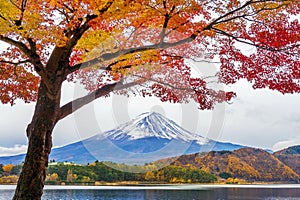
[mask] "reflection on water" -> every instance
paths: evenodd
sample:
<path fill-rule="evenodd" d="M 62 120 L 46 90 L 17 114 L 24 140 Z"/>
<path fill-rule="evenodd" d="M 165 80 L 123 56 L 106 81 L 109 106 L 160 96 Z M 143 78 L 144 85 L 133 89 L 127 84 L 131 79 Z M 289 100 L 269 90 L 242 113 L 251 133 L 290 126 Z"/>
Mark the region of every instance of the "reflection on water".
<path fill-rule="evenodd" d="M 221 200 L 291 200 L 300 200 L 300 188 L 212 188 L 188 189 L 172 189 L 170 187 L 167 189 L 135 189 L 132 186 L 132 189 L 58 189 L 47 189 L 44 191 L 43 200 L 76 200 L 74 199 L 83 200 L 153 200 Z M 13 189 L 1 189 L 0 185 L 0 200 L 7 200 L 12 198 L 13 194 Z"/>

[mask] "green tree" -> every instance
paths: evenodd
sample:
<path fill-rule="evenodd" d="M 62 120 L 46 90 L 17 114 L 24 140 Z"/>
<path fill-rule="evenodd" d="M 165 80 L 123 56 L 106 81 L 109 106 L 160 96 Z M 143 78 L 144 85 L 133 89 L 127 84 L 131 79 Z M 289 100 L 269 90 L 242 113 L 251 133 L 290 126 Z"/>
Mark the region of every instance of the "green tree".
<path fill-rule="evenodd" d="M 0 164 L 0 175 L 3 175 L 3 164 Z"/>
<path fill-rule="evenodd" d="M 218 175 L 222 178 L 225 179 L 231 178 L 232 176 L 233 175 L 227 172 L 222 172 Z"/>
<path fill-rule="evenodd" d="M 48 167 L 47 173 L 50 174 L 57 173 L 61 180 L 67 180 L 67 175 L 69 167 L 68 165 L 60 164 L 56 165 L 52 165 Z"/>
<path fill-rule="evenodd" d="M 11 175 L 20 175 L 22 167 L 22 165 L 14 165 L 11 171 Z"/>

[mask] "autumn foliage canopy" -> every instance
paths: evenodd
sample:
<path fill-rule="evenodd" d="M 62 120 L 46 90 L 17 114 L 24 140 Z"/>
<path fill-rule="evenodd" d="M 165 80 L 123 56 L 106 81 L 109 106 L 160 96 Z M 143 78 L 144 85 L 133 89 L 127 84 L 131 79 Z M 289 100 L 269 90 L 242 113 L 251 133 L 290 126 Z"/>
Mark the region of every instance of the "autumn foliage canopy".
<path fill-rule="evenodd" d="M 78 79 L 92 92 L 111 84 L 119 83 L 113 90 L 123 94 L 131 93 L 146 96 L 158 96 L 162 101 L 185 102 L 192 99 L 199 103 L 200 109 L 211 109 L 216 102 L 228 101 L 236 94 L 210 88 L 206 77 L 193 77 L 187 61 L 196 62 L 199 67 L 205 62 L 218 60 L 220 69 L 216 76 L 219 83 L 231 84 L 243 78 L 252 83 L 254 88 L 268 88 L 285 93 L 300 92 L 300 54 L 299 49 L 300 33 L 299 14 L 300 8 L 299 1 L 267 0 L 218 0 L 214 1 L 182 0 L 171 1 L 165 0 L 117 0 L 34 0 L 1 0 L 0 9 L 0 36 L 2 49 L 0 57 L 0 99 L 2 103 L 14 104 L 16 99 L 22 99 L 26 102 L 36 101 L 40 80 L 44 79 L 48 88 L 53 87 L 52 76 L 61 70 L 59 75 L 70 81 Z M 62 58 L 57 68 L 50 67 L 54 56 Z M 56 49 L 63 49 L 58 54 Z M 134 89 L 121 91 L 130 87 Z"/>

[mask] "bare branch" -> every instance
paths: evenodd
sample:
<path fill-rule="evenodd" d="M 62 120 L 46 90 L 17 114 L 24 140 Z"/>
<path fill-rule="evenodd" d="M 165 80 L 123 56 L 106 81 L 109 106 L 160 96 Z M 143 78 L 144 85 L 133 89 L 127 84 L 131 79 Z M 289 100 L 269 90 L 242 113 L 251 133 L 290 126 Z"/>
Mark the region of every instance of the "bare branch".
<path fill-rule="evenodd" d="M 74 100 L 66 104 L 60 108 L 60 114 L 58 120 L 62 119 L 67 116 L 79 109 L 85 105 L 93 101 L 98 98 L 106 95 L 113 91 L 116 85 L 116 83 L 113 84 L 107 85 L 106 85 L 89 94 L 85 96 Z"/>
<path fill-rule="evenodd" d="M 134 76 L 145 80 L 146 81 L 150 81 L 161 84 L 162 85 L 167 86 L 173 89 L 178 90 L 191 91 L 195 91 L 191 89 L 186 87 L 177 87 L 173 85 L 163 81 L 160 81 L 150 77 L 151 78 L 147 78 L 139 75 L 134 75 Z"/>
<path fill-rule="evenodd" d="M 213 26 L 214 25 L 216 24 L 221 20 L 231 15 L 232 15 L 237 12 L 245 8 L 251 4 L 252 4 L 253 0 L 250 0 L 248 1 L 243 5 L 242 6 L 231 11 L 219 17 L 213 21 L 207 26 L 202 30 L 210 30 Z"/>
<path fill-rule="evenodd" d="M 8 21 L 7 20 L 4 16 L 0 14 L 0 18 L 4 20 L 4 21 Z"/>
<path fill-rule="evenodd" d="M 168 23 L 170 19 L 170 17 L 168 13 L 166 13 L 165 16 L 165 18 L 161 33 L 160 38 L 160 43 L 161 45 L 164 41 L 165 36 L 166 32 L 166 29 L 168 25 Z"/>
<path fill-rule="evenodd" d="M 76 99 L 66 104 L 60 108 L 60 114 L 58 120 L 62 119 L 91 102 L 94 101 L 94 100 L 107 95 L 111 92 L 114 91 L 125 89 L 133 86 L 138 84 L 140 84 L 136 82 L 133 82 L 124 84 L 116 83 L 115 83 L 107 85 L 104 86 L 83 97 Z"/>
<path fill-rule="evenodd" d="M 258 14 L 263 11 L 274 10 L 278 9 L 284 6 L 285 5 L 281 4 L 276 7 L 270 8 L 262 7 L 261 9 L 257 10 L 254 12 L 248 14 L 238 15 L 228 18 L 218 21 L 217 21 L 212 25 L 215 25 L 219 24 L 224 23 L 235 20 L 236 19 L 243 18 L 249 21 L 253 21 L 255 20 L 251 20 L 245 17 L 247 17 L 252 16 Z"/>
<path fill-rule="evenodd" d="M 206 93 L 200 90 L 195 87 L 181 87 L 175 86 L 171 84 L 164 81 L 161 81 L 150 77 L 146 77 L 138 75 L 135 74 L 134 77 L 136 77 L 140 78 L 140 81 L 144 82 L 151 81 L 173 89 L 187 92 L 194 92 L 198 94 L 206 94 Z M 216 83 L 216 81 L 209 81 L 211 82 L 206 82 L 206 84 L 212 83 Z M 205 79 L 212 78 L 216 78 L 213 76 L 209 77 L 205 77 Z M 204 80 L 203 78 L 202 80 Z"/>
<path fill-rule="evenodd" d="M 56 8 L 54 9 L 57 11 L 65 17 L 67 23 L 71 22 L 70 21 L 68 14 L 64 11 L 66 10 L 61 9 L 63 10 Z"/>
<path fill-rule="evenodd" d="M 0 35 L 0 40 L 16 47 L 20 49 L 23 53 L 29 57 L 30 57 L 31 53 L 29 48 L 24 44 L 21 42 L 11 39 L 11 38 Z"/>
<path fill-rule="evenodd" d="M 181 56 L 179 55 L 163 54 L 160 56 L 172 57 L 170 58 L 181 59 L 186 59 L 191 60 L 195 62 L 202 63 L 209 63 L 216 64 L 220 64 L 220 62 L 216 61 L 205 60 L 203 59 L 199 60 L 194 58 Z"/>
<path fill-rule="evenodd" d="M 72 13 L 73 13 L 77 10 L 75 10 L 69 6 L 65 3 L 60 4 L 62 5 L 68 10 Z"/>
<path fill-rule="evenodd" d="M 28 41 L 30 46 L 30 50 L 33 52 L 36 52 L 37 48 L 36 50 L 36 43 L 31 39 L 33 38 L 27 38 L 27 42 Z"/>
<path fill-rule="evenodd" d="M 276 52 L 282 51 L 283 52 L 287 50 L 289 50 L 293 48 L 299 47 L 300 45 L 296 45 L 284 48 L 278 48 L 278 49 L 267 46 L 264 46 L 256 44 L 252 42 L 247 41 L 242 38 L 232 35 L 222 30 L 218 29 L 214 27 L 211 28 L 216 31 L 216 33 L 223 35 L 224 35 L 233 39 L 241 43 L 242 43 L 253 46 L 257 48 L 269 51 Z M 285 52 L 285 53 L 290 54 L 289 52 Z"/>
<path fill-rule="evenodd" d="M 16 65 L 14 66 L 26 63 L 29 63 L 31 61 L 28 59 L 26 60 L 21 61 L 17 62 L 14 62 L 2 60 L 0 60 L 0 63 L 10 64 L 11 65 Z"/>

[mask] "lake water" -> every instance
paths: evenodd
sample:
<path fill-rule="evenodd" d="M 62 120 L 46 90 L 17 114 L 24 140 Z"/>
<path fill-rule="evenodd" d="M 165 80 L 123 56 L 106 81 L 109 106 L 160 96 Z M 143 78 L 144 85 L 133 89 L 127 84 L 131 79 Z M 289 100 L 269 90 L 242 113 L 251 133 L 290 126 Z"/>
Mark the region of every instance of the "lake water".
<path fill-rule="evenodd" d="M 44 191 L 43 200 L 97 200 L 174 200 L 249 200 L 300 200 L 300 185 L 164 185 L 162 186 L 46 186 Z M 0 185 L 0 200 L 8 200 L 12 198 L 15 186 L 10 186 Z"/>

